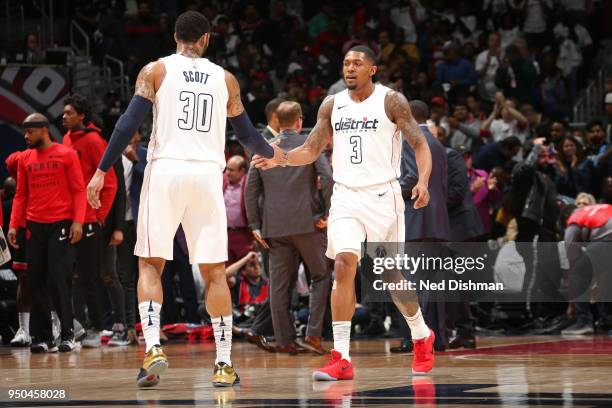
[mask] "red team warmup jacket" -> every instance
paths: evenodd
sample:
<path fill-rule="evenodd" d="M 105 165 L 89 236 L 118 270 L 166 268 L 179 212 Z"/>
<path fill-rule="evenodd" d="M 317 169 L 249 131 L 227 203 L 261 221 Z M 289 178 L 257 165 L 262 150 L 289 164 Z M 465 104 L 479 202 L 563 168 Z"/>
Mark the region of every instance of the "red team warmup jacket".
<path fill-rule="evenodd" d="M 10 224 L 10 228 L 17 228 L 25 225 L 26 220 L 41 223 L 51 223 L 66 220 L 71 220 L 83 223 L 85 216 L 86 199 L 85 188 L 77 154 L 71 149 L 53 142 L 51 147 L 43 151 L 31 148 L 18 154 L 17 177 L 17 187 L 12 210 Z"/>
<path fill-rule="evenodd" d="M 102 137 L 99 129 L 90 123 L 82 130 L 74 132 L 69 131 L 64 135 L 63 144 L 72 147 L 77 153 L 80 161 L 83 177 L 86 185 L 90 181 L 97 169 L 99 163 L 105 150 L 107 143 Z M 97 210 L 88 205 L 85 217 L 85 223 L 101 222 L 105 221 L 111 209 L 117 189 L 117 179 L 113 167 L 106 174 L 103 187 L 100 193 L 101 208 Z"/>

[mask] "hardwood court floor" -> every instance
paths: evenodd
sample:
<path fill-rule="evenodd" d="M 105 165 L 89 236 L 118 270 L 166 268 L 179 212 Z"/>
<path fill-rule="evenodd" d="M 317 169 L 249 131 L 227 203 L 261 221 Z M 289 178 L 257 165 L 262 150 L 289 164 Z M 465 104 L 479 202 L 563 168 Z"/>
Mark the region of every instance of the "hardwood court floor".
<path fill-rule="evenodd" d="M 479 338 L 479 349 L 438 353 L 435 370 L 427 377 L 412 377 L 410 373 L 411 355 L 393 355 L 388 350 L 397 340 L 353 341 L 351 353 L 356 369 L 356 380 L 331 383 L 313 383 L 310 378 L 311 370 L 324 363 L 324 358 L 310 355 L 291 356 L 266 353 L 247 343 L 235 343 L 233 350 L 234 364 L 242 378 L 242 385 L 229 389 L 214 389 L 210 383 L 215 344 L 171 344 L 164 347 L 170 359 L 170 367 L 157 387 L 150 389 L 137 389 L 134 382 L 143 352 L 139 347 L 84 349 L 68 354 L 31 355 L 27 349 L 0 348 L 0 407 L 55 406 L 164 406 L 284 407 L 393 407 L 417 405 L 423 407 L 486 406 L 490 407 L 551 406 L 612 407 L 612 338 L 605 336 L 567 337 L 540 337 L 497 337 Z M 70 396 L 67 400 L 23 401 L 7 400 L 7 389 L 65 388 Z"/>

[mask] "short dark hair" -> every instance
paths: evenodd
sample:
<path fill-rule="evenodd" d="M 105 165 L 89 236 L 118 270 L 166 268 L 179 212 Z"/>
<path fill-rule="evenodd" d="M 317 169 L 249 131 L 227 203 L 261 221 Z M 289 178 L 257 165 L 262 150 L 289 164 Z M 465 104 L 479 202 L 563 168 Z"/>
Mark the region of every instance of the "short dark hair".
<path fill-rule="evenodd" d="M 594 120 L 589 121 L 586 127 L 587 131 L 591 131 L 594 126 L 599 126 L 603 129 L 605 129 L 605 128 L 602 121 L 598 119 L 594 119 Z"/>
<path fill-rule="evenodd" d="M 89 102 L 86 97 L 77 93 L 67 96 L 64 100 L 64 106 L 69 105 L 79 114 L 83 114 L 84 116 L 83 122 L 85 124 L 90 121 L 91 117 L 91 110 Z"/>
<path fill-rule="evenodd" d="M 368 60 L 369 59 L 374 65 L 376 62 L 376 56 L 374 52 L 370 47 L 363 45 L 358 45 L 351 48 L 347 51 L 347 54 L 352 51 L 355 52 L 360 52 L 365 54 Z"/>
<path fill-rule="evenodd" d="M 266 105 L 264 110 L 266 118 L 269 122 L 271 116 L 277 109 L 280 104 L 285 101 L 285 99 L 280 97 L 278 97 L 269 101 Z"/>
<path fill-rule="evenodd" d="M 423 123 L 429 118 L 430 114 L 429 108 L 427 104 L 423 101 L 419 100 L 413 100 L 409 102 L 409 103 L 412 114 L 415 119 L 418 123 Z"/>
<path fill-rule="evenodd" d="M 207 18 L 201 13 L 194 11 L 186 11 L 178 16 L 175 25 L 175 33 L 178 40 L 192 43 L 197 41 L 205 34 L 210 33 L 210 24 Z"/>
<path fill-rule="evenodd" d="M 520 140 L 518 137 L 514 136 L 509 136 L 501 141 L 500 143 L 502 148 L 508 148 L 510 149 L 515 147 L 519 147 L 522 145 Z"/>

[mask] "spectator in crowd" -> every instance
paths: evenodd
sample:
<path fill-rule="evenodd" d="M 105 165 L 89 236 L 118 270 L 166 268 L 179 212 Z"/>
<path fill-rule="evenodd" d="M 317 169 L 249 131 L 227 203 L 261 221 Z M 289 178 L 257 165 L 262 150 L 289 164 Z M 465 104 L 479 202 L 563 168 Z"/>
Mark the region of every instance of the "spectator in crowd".
<path fill-rule="evenodd" d="M 589 157 L 598 168 L 600 169 L 606 165 L 606 161 L 610 154 L 608 147 L 609 145 L 607 140 L 604 126 L 602 122 L 598 120 L 592 120 L 587 124 L 588 138 L 588 143 L 587 150 Z"/>
<path fill-rule="evenodd" d="M 502 59 L 502 63 L 496 73 L 495 84 L 503 93 L 507 98 L 516 98 L 519 105 L 532 102 L 534 89 L 536 88 L 538 81 L 538 73 L 533 63 L 529 60 L 521 55 L 519 48 L 516 45 L 512 44 L 505 49 L 505 55 Z M 528 2 L 533 0 L 524 0 Z"/>
<path fill-rule="evenodd" d="M 477 77 L 473 62 L 461 57 L 459 47 L 455 43 L 451 43 L 444 46 L 444 61 L 439 64 L 436 69 L 436 80 L 441 84 L 450 84 L 449 92 L 455 96 L 467 94 L 471 87 L 475 85 L 477 81 Z"/>
<path fill-rule="evenodd" d="M 570 115 L 570 105 L 573 100 L 568 92 L 566 85 L 566 80 L 563 78 L 562 73 L 555 64 L 555 56 L 550 52 L 545 52 L 541 58 L 542 62 L 541 66 L 543 79 L 540 87 L 540 91 L 543 109 L 547 116 L 559 120 L 563 120 Z"/>
<path fill-rule="evenodd" d="M 500 141 L 488 144 L 481 148 L 474 160 L 474 167 L 489 172 L 495 167 L 499 166 L 506 170 L 511 170 L 515 163 L 512 158 L 517 155 L 522 145 L 520 139 L 515 136 L 510 136 Z"/>
<path fill-rule="evenodd" d="M 552 122 L 550 129 L 550 141 L 555 147 L 559 151 L 563 151 L 562 142 L 566 139 L 568 132 L 569 126 L 567 122 L 560 120 Z"/>
<path fill-rule="evenodd" d="M 496 93 L 496 103 L 492 112 L 488 119 L 482 124 L 482 130 L 490 132 L 491 137 L 494 142 L 499 142 L 511 136 L 516 136 L 523 144 L 526 140 L 528 132 L 528 121 L 523 114 L 516 109 L 516 105 L 513 100 L 506 99 L 502 92 Z"/>
<path fill-rule="evenodd" d="M 38 35 L 34 33 L 27 33 L 24 39 L 23 46 L 21 50 L 15 55 L 15 62 L 26 64 L 40 64 L 44 62 L 45 55 L 40 47 Z"/>
<path fill-rule="evenodd" d="M 138 270 L 138 257 L 133 254 L 136 241 L 136 222 L 138 214 L 140 196 L 146 164 L 147 149 L 140 144 L 140 133 L 136 132 L 122 156 L 126 194 L 126 206 L 124 234 L 123 242 L 117 248 L 117 269 L 120 281 L 124 290 L 128 344 L 137 344 L 137 335 L 135 330 L 136 316 L 136 285 Z"/>
<path fill-rule="evenodd" d="M 449 138 L 448 140 L 449 146 L 455 148 L 462 145 L 477 150 L 484 144 L 482 138 L 490 136 L 490 131 L 481 128 L 480 120 L 472 116 L 465 103 L 460 102 L 455 105 L 453 115 L 448 117 L 447 121 L 449 126 Z"/>
<path fill-rule="evenodd" d="M 228 161 L 224 176 L 223 191 L 227 214 L 228 244 L 228 257 L 227 266 L 235 262 L 252 250 L 252 241 L 247 222 L 245 200 L 245 196 L 247 165 L 245 158 L 241 156 L 233 156 Z"/>
<path fill-rule="evenodd" d="M 326 1 L 322 6 L 319 13 L 314 16 L 308 23 L 308 33 L 311 38 L 316 38 L 318 34 L 327 30 L 329 26 L 329 23 L 333 15 L 334 11 L 334 7 L 332 2 Z"/>
<path fill-rule="evenodd" d="M 426 9 L 420 4 L 420 0 L 409 0 L 399 4 L 390 10 L 390 18 L 394 25 L 403 31 L 405 42 L 413 44 L 417 42 L 417 25 L 426 18 Z"/>
<path fill-rule="evenodd" d="M 579 208 L 596 204 L 597 202 L 594 196 L 588 193 L 581 192 L 583 193 L 579 193 L 576 197 L 575 205 L 578 209 Z"/>
<path fill-rule="evenodd" d="M 470 180 L 470 188 L 473 198 L 473 202 L 479 214 L 483 229 L 483 233 L 486 237 L 491 231 L 491 216 L 493 209 L 501 203 L 502 193 L 498 186 L 498 180 L 496 175 L 492 172 L 490 174 L 483 170 L 474 168 L 472 151 L 466 146 L 459 146 L 458 150 L 462 155 L 466 165 L 468 176 Z"/>
<path fill-rule="evenodd" d="M 138 13 L 135 17 L 128 19 L 125 28 L 127 51 L 129 55 L 130 69 L 130 73 L 136 73 L 148 61 L 154 60 L 162 50 L 157 49 L 161 32 L 161 28 L 158 21 L 153 16 L 150 2 L 146 0 L 138 0 Z"/>
<path fill-rule="evenodd" d="M 561 281 L 559 260 L 556 251 L 556 245 L 553 252 L 551 245 L 539 245 L 538 263 L 533 270 L 533 246 L 534 238 L 538 236 L 538 242 L 558 242 L 557 224 L 559 217 L 559 209 L 557 205 L 555 184 L 550 177 L 552 166 L 549 154 L 550 146 L 544 146 L 545 138 L 538 138 L 533 140 L 533 146 L 525 159 L 514 167 L 512 174 L 512 211 L 517 222 L 518 234 L 516 238 L 518 251 L 525 263 L 527 272 L 525 278 L 524 289 L 527 290 L 528 283 L 535 273 L 535 290 L 539 292 L 541 299 L 557 300 L 561 298 L 558 292 Z M 541 310 L 536 310 L 537 317 L 549 317 L 556 304 L 549 304 L 543 303 Z"/>
<path fill-rule="evenodd" d="M 237 322 L 256 315 L 263 310 L 262 306 L 269 296 L 269 281 L 262 274 L 259 259 L 256 253 L 251 251 L 238 261 L 228 267 L 226 271 L 228 279 L 228 285 L 232 293 L 234 308 L 234 314 L 238 316 L 235 320 Z"/>
<path fill-rule="evenodd" d="M 483 99 L 491 103 L 495 102 L 495 95 L 498 89 L 495 83 L 495 77 L 497 70 L 500 66 L 502 58 L 501 47 L 501 38 L 498 32 L 494 32 L 488 35 L 488 48 L 480 53 L 476 59 L 475 68 L 480 79 L 480 94 Z"/>
<path fill-rule="evenodd" d="M 542 50 L 551 40 L 548 30 L 548 18 L 552 15 L 553 7 L 553 0 L 510 0 L 510 4 L 519 12 L 523 19 L 524 24 L 523 29 L 527 36 L 529 43 L 534 45 L 538 50 Z"/>
<path fill-rule="evenodd" d="M 402 151 L 400 185 L 402 190 L 402 195 L 405 201 L 405 222 L 406 242 L 422 241 L 429 242 L 450 241 L 450 227 L 447 208 L 447 178 L 448 178 L 446 149 L 434 135 L 430 132 L 426 123 L 429 116 L 429 108 L 425 102 L 418 100 L 412 100 L 410 106 L 413 116 L 419 125 L 425 137 L 432 155 L 432 161 L 437 164 L 432 169 L 429 181 L 430 201 L 427 207 L 419 209 L 414 209 L 413 200 L 411 194 L 412 189 L 418 180 L 418 173 L 414 152 L 405 139 L 402 143 Z M 398 319 L 402 338 L 400 345 L 391 348 L 391 352 L 412 352 L 413 346 L 409 329 L 404 319 Z M 436 305 L 432 305 L 432 313 Z"/>
<path fill-rule="evenodd" d="M 580 192 L 593 193 L 593 188 L 594 177 L 595 168 L 593 162 L 585 157 L 583 148 L 579 141 L 572 136 L 565 136 L 560 143 L 561 150 L 557 162 L 557 177 L 555 181 L 557 189 L 557 193 L 571 197 L 576 197 Z"/>
<path fill-rule="evenodd" d="M 73 316 L 71 300 L 71 278 L 74 259 L 74 245 L 82 238 L 86 203 L 84 182 L 76 151 L 53 142 L 49 133 L 49 122 L 43 114 L 34 113 L 25 118 L 24 124 L 26 145 L 30 148 L 20 156 L 18 164 L 18 182 L 12 210 L 8 240 L 13 247 L 17 247 L 17 227 L 26 224 L 29 235 L 27 242 L 27 260 L 32 292 L 32 306 L 30 328 L 33 340 L 31 348 L 32 352 L 72 351 L 76 347 L 73 328 Z M 58 347 L 52 335 L 50 316 L 49 291 L 58 311 L 61 324 L 61 342 Z"/>
<path fill-rule="evenodd" d="M 74 293 L 75 297 L 74 307 L 76 316 L 79 321 L 85 321 L 85 303 L 87 306 L 89 325 L 87 336 L 82 342 L 83 347 L 101 347 L 101 332 L 103 328 L 103 314 L 100 297 L 101 293 L 100 289 L 102 284 L 100 270 L 101 225 L 105 222 L 112 205 L 117 189 L 117 179 L 113 168 L 105 176 L 104 186 L 100 194 L 102 206 L 96 210 L 87 204 L 83 238 L 76 246 L 75 278 L 80 288 L 80 293 Z M 82 96 L 77 93 L 64 99 L 63 127 L 68 131 L 64 136 L 63 144 L 73 148 L 79 156 L 81 168 L 85 183 L 89 182 L 96 170 L 107 144 L 100 134 L 100 129 L 91 124 L 91 114 L 89 102 Z"/>
<path fill-rule="evenodd" d="M 322 154 L 312 165 L 307 166 L 280 168 L 264 171 L 252 167 L 249 172 L 247 191 L 247 212 L 250 226 L 257 240 L 269 239 L 270 281 L 271 285 L 270 304 L 278 352 L 296 353 L 301 346 L 320 354 L 324 353 L 321 343 L 321 338 L 325 308 L 330 290 L 330 265 L 325 257 L 326 237 L 324 230 L 326 213 L 330 204 L 332 181 L 328 161 Z M 295 341 L 292 329 L 293 325 L 289 312 L 290 298 L 296 282 L 300 256 L 304 261 L 311 275 L 310 316 L 306 336 L 299 346 Z M 302 113 L 299 103 L 286 101 L 280 104 L 277 109 L 280 131 L 279 138 L 279 146 L 285 150 L 302 145 L 306 139 L 306 135 L 301 135 Z M 325 202 L 323 214 L 315 213 L 315 203 L 319 200 L 316 183 L 319 176 Z M 263 196 L 262 215 L 258 210 L 258 200 Z"/>

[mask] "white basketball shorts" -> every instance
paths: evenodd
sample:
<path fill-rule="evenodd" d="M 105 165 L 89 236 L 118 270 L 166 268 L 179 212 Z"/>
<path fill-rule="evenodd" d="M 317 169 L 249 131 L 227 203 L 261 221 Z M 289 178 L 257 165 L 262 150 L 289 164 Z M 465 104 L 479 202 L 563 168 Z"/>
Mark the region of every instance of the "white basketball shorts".
<path fill-rule="evenodd" d="M 387 247 L 387 252 L 390 257 L 392 252 L 403 253 L 403 244 L 405 240 L 404 207 L 405 207 L 399 184 L 396 180 L 364 188 L 350 188 L 337 182 L 334 186 L 328 222 L 328 245 L 326 253 L 327 257 L 334 259 L 337 254 L 345 252 L 352 253 L 362 258 L 362 243 L 367 239 L 367 243 L 401 243 L 397 247 L 391 246 Z"/>
<path fill-rule="evenodd" d="M 210 162 L 202 162 L 166 159 L 157 159 L 147 164 L 140 198 L 135 255 L 142 257 L 156 257 L 173 260 L 173 242 L 178 226 L 182 224 L 188 247 L 190 264 L 225 262 L 228 258 L 227 247 L 227 223 L 225 206 L 222 189 L 222 172 L 218 164 Z"/>

